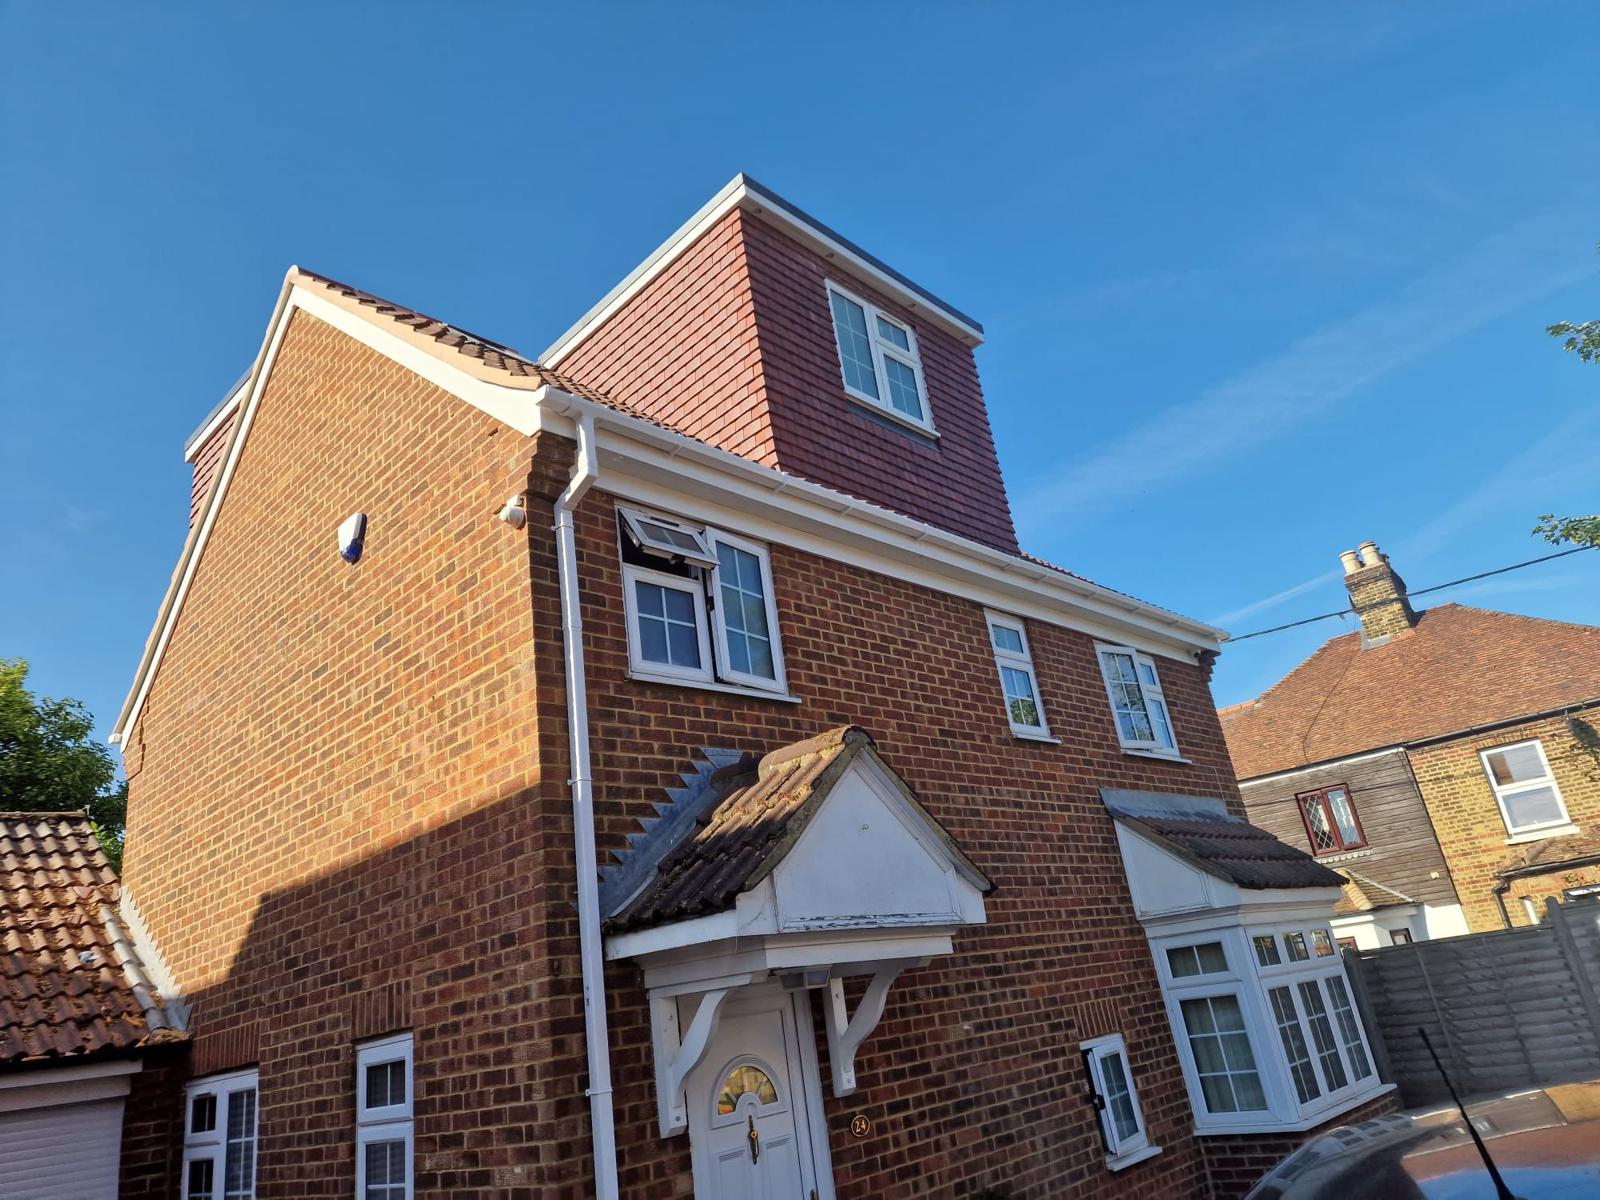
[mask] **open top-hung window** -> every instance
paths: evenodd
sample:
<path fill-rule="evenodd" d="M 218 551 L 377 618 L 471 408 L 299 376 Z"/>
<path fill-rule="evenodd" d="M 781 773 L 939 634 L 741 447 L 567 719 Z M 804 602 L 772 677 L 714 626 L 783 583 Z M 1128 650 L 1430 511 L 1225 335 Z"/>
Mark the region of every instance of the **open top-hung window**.
<path fill-rule="evenodd" d="M 187 1086 L 183 1149 L 182 1194 L 185 1200 L 253 1200 L 255 1195 L 258 1089 L 257 1073 L 253 1070 L 197 1080 Z"/>
<path fill-rule="evenodd" d="M 911 327 L 834 284 L 828 283 L 828 294 L 845 388 L 852 397 L 931 432 L 933 427 L 916 335 Z"/>
<path fill-rule="evenodd" d="M 618 508 L 631 673 L 636 677 L 665 682 L 716 683 L 782 693 L 786 688 L 769 558 L 765 547 L 723 531 L 635 509 Z"/>
<path fill-rule="evenodd" d="M 1480 752 L 1480 757 L 1502 814 L 1508 833 L 1514 836 L 1561 829 L 1569 824 L 1568 814 L 1540 742 L 1531 740 Z"/>
<path fill-rule="evenodd" d="M 1097 650 L 1121 745 L 1125 749 L 1176 757 L 1178 753 L 1167 704 L 1154 661 L 1150 656 L 1125 646 L 1098 645 Z"/>

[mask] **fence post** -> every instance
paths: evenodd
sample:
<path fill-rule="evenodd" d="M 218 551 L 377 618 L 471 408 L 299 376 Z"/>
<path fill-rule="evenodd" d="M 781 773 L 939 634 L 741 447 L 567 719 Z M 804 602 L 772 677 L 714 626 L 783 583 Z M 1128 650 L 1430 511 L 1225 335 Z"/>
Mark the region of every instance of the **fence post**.
<path fill-rule="evenodd" d="M 1600 1053 L 1600 997 L 1597 997 L 1594 983 L 1582 958 L 1569 923 L 1569 917 L 1565 907 L 1552 896 L 1547 899 L 1545 922 L 1554 929 L 1557 944 L 1573 977 L 1589 1023 L 1591 1034 Z"/>
<path fill-rule="evenodd" d="M 1344 959 L 1346 970 L 1352 989 L 1357 1010 L 1373 1054 L 1378 1076 L 1385 1083 L 1395 1083 L 1384 1032 L 1377 1023 L 1371 1002 L 1365 977 L 1366 968 L 1364 962 L 1358 955 L 1346 952 Z"/>

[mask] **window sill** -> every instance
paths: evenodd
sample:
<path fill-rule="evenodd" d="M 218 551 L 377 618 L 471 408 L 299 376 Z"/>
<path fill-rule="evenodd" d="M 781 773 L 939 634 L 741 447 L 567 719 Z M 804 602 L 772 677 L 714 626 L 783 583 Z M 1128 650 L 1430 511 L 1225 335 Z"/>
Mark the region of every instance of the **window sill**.
<path fill-rule="evenodd" d="M 1011 732 L 1014 738 L 1021 740 L 1054 745 L 1062 745 L 1061 739 L 1055 737 L 1046 732 L 1037 731 L 1023 728 L 1011 727 Z"/>
<path fill-rule="evenodd" d="M 626 676 L 633 681 L 697 690 L 709 691 L 755 699 L 794 704 L 802 704 L 802 699 L 787 692 L 771 691 L 722 683 L 714 681 L 695 680 L 671 675 L 659 675 L 630 668 Z"/>
<path fill-rule="evenodd" d="M 1317 862 L 1328 865 L 1360 860 L 1372 857 L 1375 852 L 1371 847 L 1361 847 L 1356 849 L 1335 851 L 1313 855 Z"/>
<path fill-rule="evenodd" d="M 1185 765 L 1192 765 L 1192 761 L 1179 754 L 1147 749 L 1123 746 L 1121 749 L 1123 754 L 1131 756 Z"/>
<path fill-rule="evenodd" d="M 847 391 L 846 397 L 851 406 L 866 416 L 891 422 L 935 443 L 940 440 L 941 435 L 929 425 L 921 423 L 891 408 L 886 407 Z"/>
<path fill-rule="evenodd" d="M 1508 837 L 1505 844 L 1514 845 L 1535 842 L 1577 834 L 1581 832 L 1580 828 L 1576 825 L 1569 822 L 1562 825 L 1535 830 L 1520 834 L 1514 834 Z"/>
<path fill-rule="evenodd" d="M 1106 1160 L 1106 1166 L 1109 1171 L 1117 1172 L 1154 1157 L 1162 1153 L 1162 1148 L 1158 1146 L 1147 1146 L 1138 1150 L 1116 1156 L 1108 1156 Z"/>
<path fill-rule="evenodd" d="M 1266 1115 L 1260 1120 L 1227 1125 L 1203 1126 L 1197 1122 L 1194 1131 L 1197 1136 L 1208 1137 L 1236 1136 L 1243 1134 L 1300 1133 L 1321 1126 L 1352 1110 L 1377 1098 L 1395 1091 L 1397 1086 L 1392 1083 L 1374 1083 L 1372 1086 L 1295 1120 L 1274 1119 Z"/>

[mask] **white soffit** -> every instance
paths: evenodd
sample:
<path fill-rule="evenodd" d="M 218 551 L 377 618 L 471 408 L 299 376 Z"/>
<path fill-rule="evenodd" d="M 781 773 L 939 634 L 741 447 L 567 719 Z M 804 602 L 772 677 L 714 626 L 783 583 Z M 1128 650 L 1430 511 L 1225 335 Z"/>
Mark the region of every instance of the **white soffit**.
<path fill-rule="evenodd" d="M 982 343 L 984 335 L 981 325 L 741 172 L 542 353 L 539 362 L 551 368 L 655 278 L 731 210 L 737 207 L 779 228 L 841 268 L 973 348 Z"/>

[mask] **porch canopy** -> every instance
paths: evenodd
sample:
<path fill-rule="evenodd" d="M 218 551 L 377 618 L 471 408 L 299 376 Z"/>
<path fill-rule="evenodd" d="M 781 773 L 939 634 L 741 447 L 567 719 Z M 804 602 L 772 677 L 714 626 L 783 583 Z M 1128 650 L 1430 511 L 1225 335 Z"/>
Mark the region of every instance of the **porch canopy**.
<path fill-rule="evenodd" d="M 889 989 L 900 972 L 951 952 L 956 929 L 985 922 L 984 897 L 994 887 L 887 764 L 865 730 L 848 725 L 755 758 L 730 751 L 708 750 L 616 864 L 605 869 L 601 893 L 608 959 L 631 959 L 640 965 L 650 1000 L 659 1114 L 663 1136 L 686 1128 L 683 1083 L 712 1040 L 724 998 L 740 987 L 776 978 L 788 989 L 823 989 L 833 1092 L 841 1096 L 855 1091 L 854 1055 L 882 1014 Z M 854 1013 L 847 1012 L 844 978 L 870 977 Z M 686 1026 L 680 1025 L 679 998 L 700 997 Z"/>

